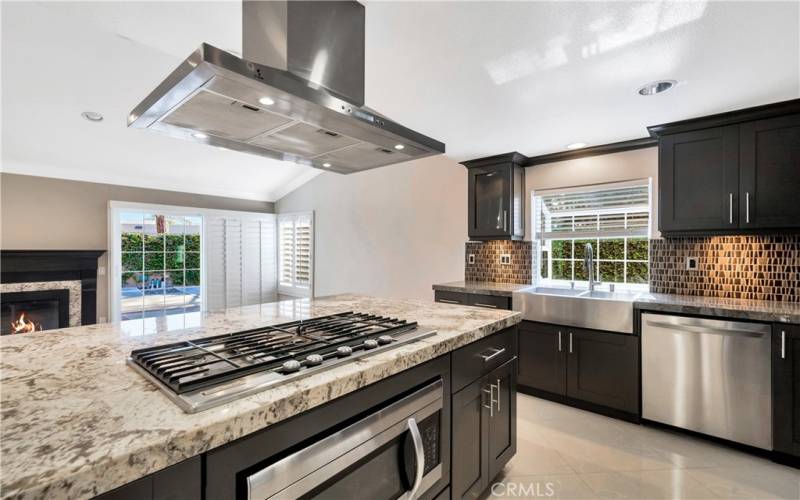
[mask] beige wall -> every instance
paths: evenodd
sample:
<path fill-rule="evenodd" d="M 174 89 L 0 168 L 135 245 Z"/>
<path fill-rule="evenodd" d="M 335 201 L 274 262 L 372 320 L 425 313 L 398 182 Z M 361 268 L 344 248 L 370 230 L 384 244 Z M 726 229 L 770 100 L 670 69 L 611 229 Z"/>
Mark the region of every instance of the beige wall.
<path fill-rule="evenodd" d="M 137 188 L 3 173 L 0 177 L 0 249 L 107 249 L 107 226 L 108 202 L 112 200 L 205 208 L 273 213 L 274 207 L 272 203 L 176 192 Z M 108 317 L 106 277 L 98 276 L 98 317 Z M 108 269 L 106 253 L 100 260 L 100 265 Z"/>
<path fill-rule="evenodd" d="M 544 164 L 526 168 L 526 239 L 531 239 L 531 192 L 535 190 L 577 186 L 648 178 L 652 178 L 652 190 L 651 237 L 660 237 L 657 230 L 658 156 L 656 147 Z"/>
<path fill-rule="evenodd" d="M 464 279 L 464 245 L 467 238 L 467 175 L 464 167 L 443 156 L 439 156 L 350 175 L 323 174 L 278 201 L 275 208 L 280 213 L 315 209 L 315 292 L 317 296 L 346 292 L 352 292 L 391 297 L 432 298 L 432 283 Z"/>

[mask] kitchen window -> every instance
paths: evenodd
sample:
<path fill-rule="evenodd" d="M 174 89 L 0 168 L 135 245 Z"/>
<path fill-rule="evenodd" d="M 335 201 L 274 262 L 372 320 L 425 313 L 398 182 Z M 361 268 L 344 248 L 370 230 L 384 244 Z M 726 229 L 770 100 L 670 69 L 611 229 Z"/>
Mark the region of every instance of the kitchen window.
<path fill-rule="evenodd" d="M 309 297 L 313 296 L 314 217 L 313 212 L 278 214 L 278 293 L 301 297 Z"/>
<path fill-rule="evenodd" d="M 635 181 L 533 192 L 534 218 L 533 230 L 536 247 L 534 267 L 538 283 L 553 284 L 588 281 L 584 263 L 586 242 L 592 244 L 595 263 L 595 280 L 605 283 L 623 284 L 635 288 L 643 288 L 647 286 L 649 275 L 650 195 L 651 188 L 649 179 Z"/>

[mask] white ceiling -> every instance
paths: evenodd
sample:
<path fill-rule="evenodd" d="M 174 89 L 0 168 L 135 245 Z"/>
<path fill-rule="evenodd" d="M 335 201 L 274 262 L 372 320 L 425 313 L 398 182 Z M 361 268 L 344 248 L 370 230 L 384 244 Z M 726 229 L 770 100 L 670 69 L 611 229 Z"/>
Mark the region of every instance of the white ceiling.
<path fill-rule="evenodd" d="M 461 160 L 516 150 L 530 156 L 563 150 L 569 142 L 601 144 L 646 136 L 647 125 L 800 97 L 800 2 L 695 2 L 367 2 L 366 104 L 400 123 L 447 143 L 448 156 Z M 316 170 L 125 128 L 126 114 L 185 57 L 204 41 L 231 51 L 240 51 L 240 2 L 51 2 L 19 3 L 3 1 L 2 6 L 2 167 L 5 171 L 273 201 L 315 176 Z M 678 79 L 679 86 L 665 95 L 638 97 L 635 88 L 651 80 Z M 79 117 L 83 110 L 101 111 L 107 119 L 97 125 Z"/>

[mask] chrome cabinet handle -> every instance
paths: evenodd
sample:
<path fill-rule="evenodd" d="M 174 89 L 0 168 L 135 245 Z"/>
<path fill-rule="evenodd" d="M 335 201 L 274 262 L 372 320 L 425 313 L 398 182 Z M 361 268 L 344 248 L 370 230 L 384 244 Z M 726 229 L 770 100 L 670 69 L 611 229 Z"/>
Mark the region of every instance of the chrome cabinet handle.
<path fill-rule="evenodd" d="M 785 359 L 785 331 L 781 330 L 781 359 Z"/>
<path fill-rule="evenodd" d="M 501 381 L 498 377 L 496 386 L 497 392 L 497 398 L 496 402 L 497 406 L 497 411 L 499 414 L 501 410 L 500 405 L 501 384 Z"/>
<path fill-rule="evenodd" d="M 439 302 L 453 304 L 461 304 L 461 302 L 455 300 L 447 299 L 438 299 L 437 301 Z"/>
<path fill-rule="evenodd" d="M 573 336 L 572 332 L 569 332 L 569 353 L 572 354 L 573 352 Z"/>
<path fill-rule="evenodd" d="M 746 223 L 750 224 L 749 209 L 749 204 L 750 206 L 749 199 L 750 199 L 749 192 L 746 192 Z"/>
<path fill-rule="evenodd" d="M 507 231 L 507 212 L 505 209 L 503 212 L 503 230 L 506 231 Z"/>
<path fill-rule="evenodd" d="M 473 305 L 481 307 L 492 308 L 496 309 L 497 307 L 496 305 L 480 303 L 476 303 Z"/>
<path fill-rule="evenodd" d="M 558 331 L 558 352 L 562 352 L 562 332 L 560 331 Z"/>
<path fill-rule="evenodd" d="M 483 404 L 483 407 L 490 410 L 490 417 L 494 417 L 494 402 L 495 404 L 494 395 L 494 385 L 490 384 L 489 383 L 489 387 L 483 389 L 483 392 L 489 394 L 489 405 Z"/>
<path fill-rule="evenodd" d="M 478 355 L 482 357 L 484 362 L 487 362 L 498 356 L 506 351 L 505 347 L 500 349 L 494 349 L 493 353 L 489 355 L 483 354 Z"/>
<path fill-rule="evenodd" d="M 733 225 L 733 193 L 729 193 L 729 223 Z"/>
<path fill-rule="evenodd" d="M 408 428 L 411 435 L 415 451 L 416 463 L 416 469 L 414 482 L 407 495 L 407 499 L 411 500 L 415 499 L 422 482 L 425 468 L 425 458 L 423 441 L 415 419 L 412 417 L 407 422 Z"/>

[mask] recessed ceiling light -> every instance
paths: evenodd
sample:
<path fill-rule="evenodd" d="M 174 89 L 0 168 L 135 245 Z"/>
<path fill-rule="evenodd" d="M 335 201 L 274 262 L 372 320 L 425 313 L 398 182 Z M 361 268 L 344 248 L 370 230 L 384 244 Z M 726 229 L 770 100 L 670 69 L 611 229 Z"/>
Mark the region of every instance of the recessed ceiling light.
<path fill-rule="evenodd" d="M 331 164 L 326 162 L 327 163 L 323 163 L 322 166 L 326 168 L 330 168 L 332 166 Z"/>
<path fill-rule="evenodd" d="M 81 112 L 81 116 L 90 121 L 97 122 L 99 122 L 103 120 L 103 115 L 99 113 L 91 111 L 86 111 L 82 113 Z"/>
<path fill-rule="evenodd" d="M 208 137 L 207 135 L 203 133 L 197 132 L 198 133 L 193 133 L 192 136 L 198 139 L 205 139 Z"/>
<path fill-rule="evenodd" d="M 404 145 L 402 144 L 397 144 L 393 147 L 397 150 L 402 150 L 404 149 Z"/>
<path fill-rule="evenodd" d="M 575 142 L 577 143 L 573 143 L 566 145 L 566 148 L 571 150 L 583 148 L 587 146 L 587 143 L 583 142 Z"/>
<path fill-rule="evenodd" d="M 275 102 L 272 98 L 264 96 L 266 97 L 260 97 L 259 102 L 263 105 L 270 106 L 274 104 Z"/>
<path fill-rule="evenodd" d="M 641 95 L 646 96 L 658 94 L 665 92 L 671 89 L 676 85 L 677 81 L 673 80 L 662 80 L 649 83 L 643 86 L 638 89 L 638 93 Z"/>

